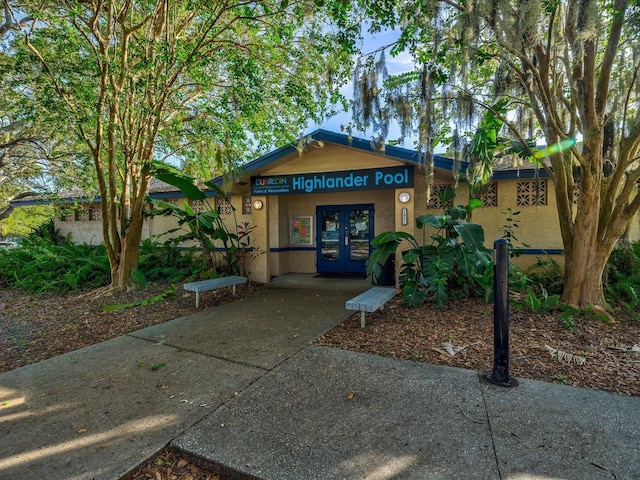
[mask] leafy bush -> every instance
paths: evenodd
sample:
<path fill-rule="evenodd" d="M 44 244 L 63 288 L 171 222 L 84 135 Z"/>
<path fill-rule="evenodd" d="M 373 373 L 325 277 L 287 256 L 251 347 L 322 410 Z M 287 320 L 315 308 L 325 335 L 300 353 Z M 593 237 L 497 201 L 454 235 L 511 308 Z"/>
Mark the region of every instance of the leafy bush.
<path fill-rule="evenodd" d="M 564 280 L 560 266 L 552 257 L 538 257 L 535 264 L 527 268 L 525 273 L 531 283 L 541 285 L 551 295 L 559 295 L 562 293 Z"/>
<path fill-rule="evenodd" d="M 564 323 L 568 330 L 575 331 L 576 327 L 573 317 L 581 311 L 565 305 L 560 300 L 560 295 L 556 294 L 550 295 L 542 285 L 538 284 L 539 289 L 539 293 L 531 287 L 527 288 L 522 304 L 525 307 L 534 312 L 542 312 L 547 313 L 553 310 L 559 310 L 559 319 Z"/>
<path fill-rule="evenodd" d="M 22 243 L 26 245 L 35 244 L 46 244 L 61 245 L 69 242 L 71 237 L 67 238 L 60 235 L 59 230 L 56 230 L 53 218 L 52 218 L 47 221 L 34 228 L 29 235 L 28 234 Z"/>
<path fill-rule="evenodd" d="M 533 311 L 541 311 L 560 310 L 559 317 L 570 330 L 575 330 L 573 316 L 577 314 L 584 314 L 595 320 L 609 321 L 609 317 L 596 314 L 588 309 L 584 312 L 580 312 L 565 305 L 559 300 L 563 287 L 563 280 L 561 268 L 557 262 L 550 258 L 538 258 L 536 264 L 528 268 L 524 277 L 528 281 L 520 288 L 513 289 L 524 293 L 523 300 L 517 304 Z M 603 278 L 603 284 L 606 298 L 608 303 L 620 305 L 629 310 L 636 308 L 640 305 L 640 243 L 618 245 L 613 251 L 606 266 Z"/>
<path fill-rule="evenodd" d="M 636 308 L 640 303 L 640 244 L 635 243 L 630 245 L 624 245 L 613 250 L 608 262 L 603 281 L 606 296 L 608 301 L 613 303 L 617 303 L 630 310 Z"/>
<path fill-rule="evenodd" d="M 37 241 L 33 240 L 26 242 L 19 248 L 5 251 L 0 254 L 0 283 L 11 286 L 23 288 L 30 293 L 38 293 L 44 291 L 64 293 L 90 288 L 96 288 L 109 283 L 110 279 L 110 269 L 104 246 L 76 245 L 68 241 L 60 245 L 49 243 L 43 239 Z"/>
<path fill-rule="evenodd" d="M 197 275 L 207 269 L 206 263 L 203 256 L 197 252 L 195 247 L 185 249 L 168 243 L 161 243 L 155 242 L 149 239 L 144 239 L 141 245 L 139 260 L 139 271 L 143 276 L 146 281 L 156 281 L 175 282 L 191 276 Z"/>
<path fill-rule="evenodd" d="M 385 232 L 375 237 L 372 241 L 373 251 L 367 263 L 367 273 L 378 277 L 389 256 L 394 254 L 403 241 L 408 241 L 412 248 L 402 252 L 403 263 L 400 273 L 400 280 L 403 290 L 403 297 L 406 304 L 414 306 L 420 305 L 431 295 L 437 306 L 443 306 L 447 298 L 475 295 L 481 295 L 487 298 L 488 283 L 492 277 L 486 270 L 492 268 L 490 253 L 484 246 L 484 231 L 480 225 L 465 221 L 470 211 L 481 204 L 477 201 L 473 201 L 468 207 L 454 206 L 446 209 L 444 215 L 424 215 L 416 218 L 416 226 L 421 229 L 429 225 L 437 230 L 431 236 L 431 245 L 421 245 L 411 234 L 404 232 Z"/>
<path fill-rule="evenodd" d="M 66 294 L 71 292 L 102 287 L 110 283 L 110 267 L 104 246 L 78 245 L 74 244 L 68 239 L 62 239 L 47 226 L 29 236 L 18 249 L 0 250 L 0 284 L 13 287 L 23 288 L 30 293 L 37 293 L 47 291 Z M 177 247 L 145 240 L 141 246 L 138 275 L 141 280 L 174 282 L 197 274 L 206 269 L 202 256 L 195 253 L 194 249 L 181 249 Z"/>

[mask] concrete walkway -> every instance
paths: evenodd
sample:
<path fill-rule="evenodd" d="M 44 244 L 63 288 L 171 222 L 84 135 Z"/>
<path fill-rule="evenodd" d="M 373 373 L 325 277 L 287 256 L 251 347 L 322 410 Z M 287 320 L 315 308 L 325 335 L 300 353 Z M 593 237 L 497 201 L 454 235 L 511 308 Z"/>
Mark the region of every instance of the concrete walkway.
<path fill-rule="evenodd" d="M 167 444 L 216 463 L 239 478 L 284 479 L 599 479 L 640 479 L 640 398 L 524 380 L 517 389 L 504 389 L 480 382 L 477 372 L 403 361 L 315 346 L 310 342 L 352 314 L 344 309 L 344 302 L 368 286 L 366 282 L 286 276 L 248 299 L 211 309 L 0 375 L 0 479 L 105 479 L 118 480 Z"/>

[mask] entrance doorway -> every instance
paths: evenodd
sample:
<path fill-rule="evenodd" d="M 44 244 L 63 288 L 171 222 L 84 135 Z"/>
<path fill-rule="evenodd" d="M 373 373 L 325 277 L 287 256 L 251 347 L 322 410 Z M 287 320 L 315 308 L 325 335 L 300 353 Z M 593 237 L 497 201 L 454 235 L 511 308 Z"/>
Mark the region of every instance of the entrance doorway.
<path fill-rule="evenodd" d="M 369 258 L 374 229 L 374 215 L 373 204 L 361 205 L 320 206 L 316 208 L 317 229 L 317 273 L 364 274 L 366 270 L 366 262 Z"/>

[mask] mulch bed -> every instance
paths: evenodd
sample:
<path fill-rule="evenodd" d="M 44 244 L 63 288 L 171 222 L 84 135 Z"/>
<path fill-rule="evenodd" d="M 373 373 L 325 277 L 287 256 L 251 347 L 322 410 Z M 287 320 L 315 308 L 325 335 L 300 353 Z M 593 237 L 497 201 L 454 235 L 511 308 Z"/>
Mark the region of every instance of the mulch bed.
<path fill-rule="evenodd" d="M 509 365 L 511 376 L 539 380 L 630 395 L 640 395 L 640 352 L 630 351 L 634 345 L 640 346 L 640 320 L 637 312 L 620 311 L 616 315 L 616 322 L 611 324 L 580 315 L 573 317 L 575 328 L 572 332 L 556 313 L 540 313 L 512 308 L 510 312 L 509 341 L 510 350 Z M 429 303 L 419 308 L 411 308 L 402 304 L 402 300 L 398 295 L 385 306 L 384 310 L 367 315 L 367 328 L 361 329 L 359 313 L 354 315 L 319 339 L 318 344 L 367 353 L 375 353 L 391 357 L 470 369 L 490 373 L 493 369 L 494 350 L 493 335 L 493 305 L 484 303 L 477 299 L 464 299 L 440 309 Z M 456 347 L 466 347 L 452 356 L 443 345 L 448 342 L 453 353 Z"/>

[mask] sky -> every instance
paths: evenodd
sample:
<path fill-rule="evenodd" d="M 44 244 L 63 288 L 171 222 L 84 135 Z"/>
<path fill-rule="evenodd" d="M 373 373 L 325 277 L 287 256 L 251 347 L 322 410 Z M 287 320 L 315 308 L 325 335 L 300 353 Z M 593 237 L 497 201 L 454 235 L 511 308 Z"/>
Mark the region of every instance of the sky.
<path fill-rule="evenodd" d="M 387 30 L 376 34 L 364 33 L 364 38 L 360 46 L 361 51 L 365 54 L 373 52 L 384 46 L 393 44 L 398 39 L 398 32 L 393 30 Z M 414 64 L 412 56 L 408 53 L 403 53 L 394 57 L 389 54 L 389 49 L 386 50 L 386 62 L 388 71 L 390 75 L 400 74 L 414 69 Z M 347 125 L 352 120 L 351 110 L 340 113 L 328 119 L 322 124 L 311 123 L 304 134 L 310 133 L 318 129 L 323 129 L 340 133 L 342 125 Z M 341 88 L 341 93 L 350 101 L 353 97 L 353 81 L 349 81 L 346 85 Z M 373 130 L 370 128 L 364 131 L 353 131 L 352 136 L 367 139 L 373 137 Z M 398 125 L 391 124 L 388 138 L 392 139 L 396 139 L 400 137 L 400 130 Z M 413 148 L 413 141 L 410 137 L 401 146 L 408 148 Z"/>

